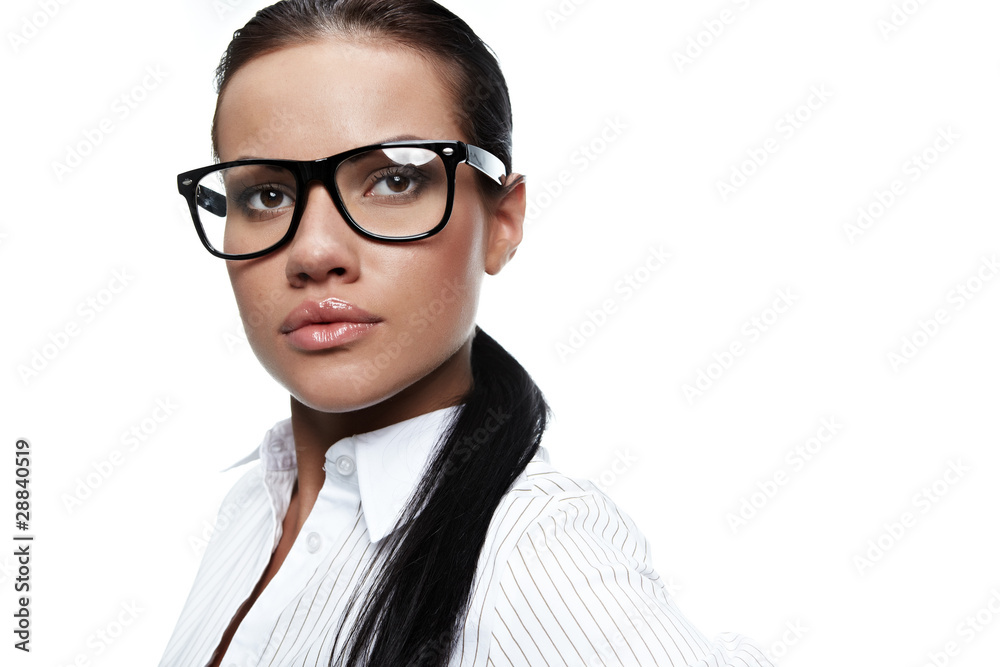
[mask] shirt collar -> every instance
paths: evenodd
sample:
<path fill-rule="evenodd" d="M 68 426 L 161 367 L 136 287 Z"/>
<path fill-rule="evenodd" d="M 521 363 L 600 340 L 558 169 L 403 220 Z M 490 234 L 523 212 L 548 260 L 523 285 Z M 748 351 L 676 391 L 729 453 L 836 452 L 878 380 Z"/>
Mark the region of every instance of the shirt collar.
<path fill-rule="evenodd" d="M 376 543 L 394 529 L 407 502 L 422 478 L 424 470 L 436 448 L 439 438 L 461 406 L 452 406 L 417 416 L 377 430 L 348 437 L 336 443 L 327 451 L 325 469 L 329 478 L 334 473 L 337 455 L 332 452 L 336 445 L 348 440 L 353 447 L 362 509 L 371 540 Z M 296 459 L 290 419 L 284 419 L 271 428 L 262 441 L 253 451 L 228 467 L 224 471 L 260 459 L 266 471 L 295 469 Z"/>
<path fill-rule="evenodd" d="M 353 436 L 357 467 L 357 475 L 363 511 L 372 542 L 378 542 L 395 528 L 405 506 L 422 479 L 424 470 L 435 451 L 440 437 L 461 406 L 453 406 L 414 417 L 378 430 Z M 328 452 L 327 465 L 332 467 L 333 463 Z"/>
<path fill-rule="evenodd" d="M 251 462 L 260 459 L 265 470 L 277 470 L 294 469 L 296 464 L 294 445 L 290 417 L 276 423 L 265 435 L 262 441 L 250 452 L 221 471 L 224 472 Z"/>

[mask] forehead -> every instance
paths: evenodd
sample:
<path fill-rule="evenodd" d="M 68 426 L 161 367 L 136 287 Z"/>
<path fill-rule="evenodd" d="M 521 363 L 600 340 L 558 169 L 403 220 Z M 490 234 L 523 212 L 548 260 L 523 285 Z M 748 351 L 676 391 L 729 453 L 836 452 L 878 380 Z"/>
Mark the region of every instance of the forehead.
<path fill-rule="evenodd" d="M 231 77 L 219 100 L 216 130 L 221 161 L 254 157 L 317 159 L 356 147 L 403 136 L 431 139 L 464 139 L 457 121 L 454 96 L 431 57 L 399 45 L 331 39 L 276 50 L 251 60 Z"/>

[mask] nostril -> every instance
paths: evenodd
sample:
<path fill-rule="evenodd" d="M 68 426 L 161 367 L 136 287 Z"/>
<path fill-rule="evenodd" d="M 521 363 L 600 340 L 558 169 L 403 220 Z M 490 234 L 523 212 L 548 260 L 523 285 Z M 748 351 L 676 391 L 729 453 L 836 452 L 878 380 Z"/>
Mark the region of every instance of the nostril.
<path fill-rule="evenodd" d="M 332 273 L 338 276 L 342 276 L 346 273 L 346 269 L 342 267 L 337 267 L 339 268 L 332 269 L 331 272 Z"/>

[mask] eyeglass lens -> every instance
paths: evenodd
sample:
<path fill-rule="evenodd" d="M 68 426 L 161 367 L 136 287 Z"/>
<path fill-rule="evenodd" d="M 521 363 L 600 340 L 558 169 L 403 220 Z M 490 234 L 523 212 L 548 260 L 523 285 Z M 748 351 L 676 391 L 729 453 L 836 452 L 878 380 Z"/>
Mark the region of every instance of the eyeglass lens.
<path fill-rule="evenodd" d="M 341 163 L 335 172 L 334 183 L 343 205 L 356 224 L 369 233 L 390 237 L 404 237 L 428 232 L 441 223 L 447 206 L 448 179 L 445 164 L 434 151 L 416 147 L 390 147 L 376 149 L 355 155 Z M 270 247 L 282 239 L 290 227 L 296 202 L 305 194 L 298 191 L 297 181 L 293 171 L 281 166 L 264 164 L 234 166 L 213 171 L 201 178 L 196 187 L 197 210 L 202 228 L 213 247 L 222 252 L 237 255 L 255 253 Z"/>

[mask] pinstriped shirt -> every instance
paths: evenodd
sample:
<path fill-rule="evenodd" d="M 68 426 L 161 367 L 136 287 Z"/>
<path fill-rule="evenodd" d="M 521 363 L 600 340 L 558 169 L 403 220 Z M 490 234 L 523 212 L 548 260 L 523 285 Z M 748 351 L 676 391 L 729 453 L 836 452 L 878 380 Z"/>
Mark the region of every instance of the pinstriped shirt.
<path fill-rule="evenodd" d="M 663 665 L 678 667 L 773 667 L 753 643 L 732 632 L 709 639 L 692 626 L 676 607 L 651 563 L 648 543 L 631 519 L 592 483 L 565 477 L 550 466 L 542 448 L 504 497 L 494 515 L 480 557 L 462 633 L 457 637 L 449 663 L 452 667 Z M 374 431 L 339 440 L 326 453 L 324 486 L 280 569 L 246 613 L 221 662 L 225 667 L 315 667 L 329 664 L 339 621 L 344 617 L 348 599 L 374 555 L 377 543 L 392 531 L 456 407 L 435 411 Z M 244 473 L 225 498 L 191 590 L 160 663 L 161 667 L 207 666 L 232 618 L 260 580 L 279 541 L 297 472 L 290 420 L 273 426 L 257 449 L 233 466 L 259 461 Z"/>

